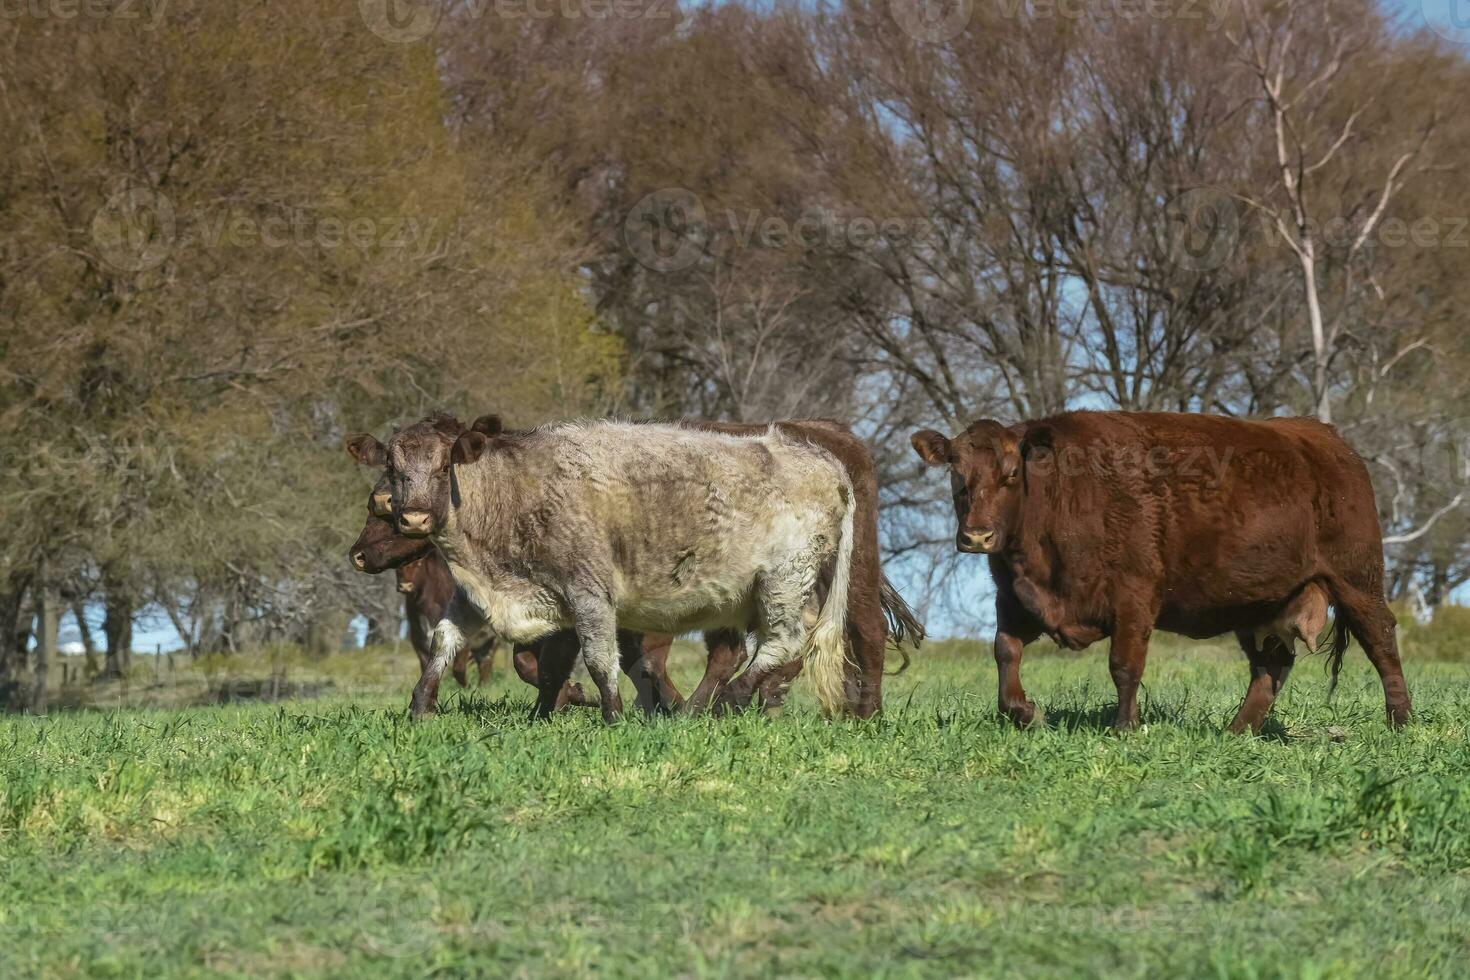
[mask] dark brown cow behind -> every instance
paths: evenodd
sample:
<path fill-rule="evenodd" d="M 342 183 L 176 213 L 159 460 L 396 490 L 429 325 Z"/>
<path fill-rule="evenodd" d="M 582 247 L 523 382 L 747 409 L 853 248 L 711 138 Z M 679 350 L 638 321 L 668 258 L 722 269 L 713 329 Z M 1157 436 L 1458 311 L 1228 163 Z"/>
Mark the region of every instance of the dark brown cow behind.
<path fill-rule="evenodd" d="M 1398 655 L 1393 615 L 1384 601 L 1382 539 L 1371 481 L 1362 461 L 1331 427 L 1310 419 L 1237 420 L 1200 414 L 1076 412 L 1010 426 L 984 419 L 950 440 L 931 430 L 915 433 L 911 443 L 925 463 L 950 468 L 960 551 L 986 554 L 997 589 L 995 655 L 999 669 L 999 709 L 1020 724 L 1032 723 L 1037 709 L 1026 697 L 1018 675 L 1023 646 L 1044 633 L 1073 650 L 1111 636 L 1110 670 L 1118 691 L 1117 727 L 1137 725 L 1137 693 L 1151 634 L 1156 627 L 1197 639 L 1235 631 L 1250 660 L 1252 680 L 1230 730 L 1259 729 L 1295 659 L 1279 638 L 1256 649 L 1256 633 L 1311 605 L 1313 586 L 1327 594 L 1338 614 L 1332 662 L 1334 677 L 1350 630 L 1380 674 L 1391 724 L 1403 725 L 1411 709 Z"/>
<path fill-rule="evenodd" d="M 405 615 L 408 622 L 410 639 L 422 666 L 427 662 L 433 630 L 443 616 L 454 593 L 455 584 L 448 565 L 437 551 L 431 548 L 426 554 L 400 565 L 395 571 L 398 592 L 404 596 Z M 482 686 L 490 675 L 496 638 L 487 631 L 462 649 L 451 667 L 451 672 L 460 686 L 468 686 L 468 665 L 472 660 L 477 667 L 478 684 Z"/>

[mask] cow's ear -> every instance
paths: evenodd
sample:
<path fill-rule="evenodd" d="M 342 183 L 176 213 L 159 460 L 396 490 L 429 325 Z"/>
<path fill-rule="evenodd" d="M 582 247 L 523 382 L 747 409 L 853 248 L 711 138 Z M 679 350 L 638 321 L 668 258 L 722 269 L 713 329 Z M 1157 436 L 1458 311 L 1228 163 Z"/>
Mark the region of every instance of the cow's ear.
<path fill-rule="evenodd" d="M 365 465 L 379 467 L 384 466 L 386 459 L 386 455 L 383 445 L 371 434 L 361 433 L 349 436 L 345 442 L 347 452 L 359 463 Z"/>
<path fill-rule="evenodd" d="M 437 431 L 451 438 L 455 438 L 466 429 L 457 418 L 442 413 L 431 416 L 430 420 L 433 428 Z"/>
<path fill-rule="evenodd" d="M 940 433 L 932 430 L 921 430 L 911 435 L 911 444 L 915 452 L 928 466 L 947 466 L 952 460 L 952 449 L 950 441 Z"/>
<path fill-rule="evenodd" d="M 500 435 L 503 431 L 503 425 L 499 415 L 488 414 L 477 417 L 471 425 L 471 431 L 479 432 L 491 438 Z"/>
<path fill-rule="evenodd" d="M 461 434 L 455 442 L 451 450 L 451 462 L 456 465 L 462 465 L 472 463 L 478 460 L 485 451 L 491 439 L 482 432 L 470 430 Z"/>
<path fill-rule="evenodd" d="M 1021 455 L 1025 460 L 1030 461 L 1035 458 L 1042 458 L 1049 455 L 1055 449 L 1055 430 L 1047 423 L 1034 423 L 1027 427 L 1021 443 Z"/>
<path fill-rule="evenodd" d="M 1028 484 L 1033 475 L 1038 476 L 1051 472 L 1055 461 L 1054 429 L 1044 423 L 1036 423 L 1027 427 L 1020 444 L 1018 464 L 1025 464 L 1019 467 Z"/>

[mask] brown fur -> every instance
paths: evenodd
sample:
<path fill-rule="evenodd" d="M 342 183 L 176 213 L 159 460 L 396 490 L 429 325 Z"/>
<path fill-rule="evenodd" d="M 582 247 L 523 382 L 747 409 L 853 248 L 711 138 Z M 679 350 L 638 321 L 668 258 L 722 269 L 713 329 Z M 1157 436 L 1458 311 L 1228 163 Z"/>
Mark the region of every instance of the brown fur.
<path fill-rule="evenodd" d="M 1391 724 L 1404 724 L 1412 707 L 1398 658 L 1393 617 L 1384 600 L 1382 538 L 1371 482 L 1363 463 L 1332 427 L 1307 419 L 1238 420 L 1204 415 L 1076 412 L 1007 427 L 991 420 L 976 422 L 952 440 L 927 430 L 913 435 L 914 450 L 929 464 L 950 468 L 961 551 L 985 551 L 997 589 L 997 656 L 1000 710 L 1023 725 L 1038 715 L 1020 685 L 1021 648 L 1044 632 L 1073 650 L 1111 636 L 1110 667 L 1119 695 L 1117 727 L 1137 724 L 1137 692 L 1152 631 L 1156 627 L 1198 639 L 1236 631 L 1251 662 L 1252 682 L 1231 730 L 1258 729 L 1292 666 L 1292 654 L 1277 642 L 1255 650 L 1254 632 L 1278 622 L 1307 588 L 1320 588 L 1337 610 L 1334 668 L 1350 630 L 1380 674 Z"/>
<path fill-rule="evenodd" d="M 422 667 L 428 662 L 432 631 L 446 611 L 455 589 L 454 581 L 447 564 L 437 550 L 430 548 L 428 553 L 398 566 L 396 572 L 398 591 L 404 595 L 404 612 L 408 622 L 410 639 Z M 451 666 L 452 674 L 461 687 L 468 686 L 467 669 L 472 659 L 476 666 L 478 685 L 482 686 L 491 674 L 496 640 L 493 635 L 486 634 L 475 642 L 464 646 Z"/>

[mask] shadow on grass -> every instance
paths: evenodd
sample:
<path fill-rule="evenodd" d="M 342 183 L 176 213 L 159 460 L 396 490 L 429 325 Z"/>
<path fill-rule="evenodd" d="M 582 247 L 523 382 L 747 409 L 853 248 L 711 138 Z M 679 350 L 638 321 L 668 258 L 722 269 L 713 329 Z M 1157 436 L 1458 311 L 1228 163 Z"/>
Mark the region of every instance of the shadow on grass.
<path fill-rule="evenodd" d="M 1104 704 L 1085 707 L 1046 707 L 1046 726 L 1054 730 L 1072 732 L 1112 732 L 1117 708 L 1116 703 Z M 1225 733 L 1229 718 L 1212 719 L 1187 714 L 1182 706 L 1151 703 L 1141 707 L 1139 714 L 1140 726 L 1164 725 L 1181 730 L 1206 734 Z M 1285 743 L 1298 740 L 1275 715 L 1267 715 L 1261 731 L 1257 737 Z"/>

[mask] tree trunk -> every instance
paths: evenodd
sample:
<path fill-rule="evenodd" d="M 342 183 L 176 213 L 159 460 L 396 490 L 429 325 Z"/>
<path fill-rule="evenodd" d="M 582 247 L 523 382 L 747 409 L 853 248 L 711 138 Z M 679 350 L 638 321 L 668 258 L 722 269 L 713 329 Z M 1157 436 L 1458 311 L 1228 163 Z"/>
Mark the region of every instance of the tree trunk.
<path fill-rule="evenodd" d="M 36 596 L 36 618 L 37 628 L 32 681 L 26 708 L 32 714 L 43 715 L 47 713 L 49 672 L 50 665 L 57 653 L 57 642 L 62 601 L 58 590 L 45 581 L 44 569 L 40 576 Z"/>
<path fill-rule="evenodd" d="M 73 599 L 71 603 L 71 610 L 76 621 L 82 644 L 84 648 L 86 670 L 88 674 L 94 674 L 98 671 L 97 662 L 97 651 L 96 638 L 87 621 L 85 613 L 85 604 L 79 599 Z"/>
<path fill-rule="evenodd" d="M 21 612 L 25 605 L 27 583 L 22 580 L 11 580 L 0 594 L 0 710 L 12 711 L 21 709 L 23 700 L 21 677 L 30 630 L 28 625 L 23 626 Z"/>
<path fill-rule="evenodd" d="M 102 676 L 110 678 L 126 677 L 131 667 L 133 621 L 133 608 L 130 599 L 110 589 L 107 594 L 103 627 L 106 644 L 106 665 Z"/>

